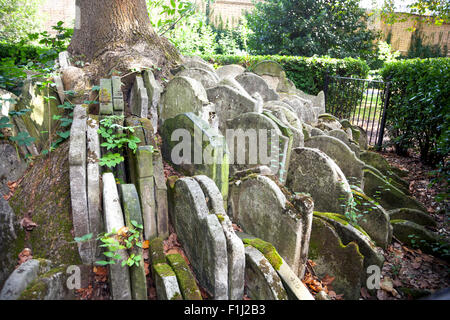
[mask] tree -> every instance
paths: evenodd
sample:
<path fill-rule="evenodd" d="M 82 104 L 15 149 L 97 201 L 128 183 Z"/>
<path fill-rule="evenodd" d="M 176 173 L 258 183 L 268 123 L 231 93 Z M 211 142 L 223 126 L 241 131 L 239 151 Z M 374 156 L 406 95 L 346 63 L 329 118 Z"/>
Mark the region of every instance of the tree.
<path fill-rule="evenodd" d="M 41 2 L 41 0 L 0 0 L 0 41 L 16 42 L 24 38 L 29 33 L 33 31 L 39 27 L 39 20 L 37 16 L 37 9 Z"/>
<path fill-rule="evenodd" d="M 178 52 L 170 42 L 156 34 L 151 25 L 145 0 L 76 0 L 76 17 L 74 33 L 69 49 L 73 56 L 78 56 L 90 63 L 90 69 L 96 78 L 107 75 L 113 70 L 126 72 L 133 68 L 146 67 L 156 67 L 161 69 L 163 73 L 167 73 L 170 68 L 181 59 Z"/>
<path fill-rule="evenodd" d="M 367 15 L 363 9 L 359 7 L 359 0 L 267 0 L 256 3 L 254 12 L 246 14 L 249 27 L 253 32 L 249 40 L 249 47 L 254 53 L 263 54 L 283 54 L 307 56 L 318 55 L 328 55 L 339 58 L 349 56 L 356 57 L 367 54 L 372 49 L 376 34 L 372 31 L 367 29 Z"/>

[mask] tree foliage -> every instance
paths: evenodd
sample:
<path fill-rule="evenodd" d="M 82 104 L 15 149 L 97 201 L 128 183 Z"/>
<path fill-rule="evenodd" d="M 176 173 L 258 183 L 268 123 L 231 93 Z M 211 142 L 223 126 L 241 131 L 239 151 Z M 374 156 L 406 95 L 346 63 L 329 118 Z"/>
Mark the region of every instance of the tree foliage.
<path fill-rule="evenodd" d="M 28 34 L 36 30 L 39 25 L 37 17 L 37 9 L 42 0 L 0 0 L 0 41 L 16 42 L 20 40 Z"/>
<path fill-rule="evenodd" d="M 367 14 L 359 5 L 359 0 L 267 0 L 255 4 L 255 11 L 246 14 L 249 27 L 253 32 L 250 36 L 249 47 L 256 54 L 281 54 L 302 56 L 323 55 L 339 58 L 364 56 L 369 53 L 373 46 L 372 42 L 377 37 L 373 31 L 367 29 Z"/>

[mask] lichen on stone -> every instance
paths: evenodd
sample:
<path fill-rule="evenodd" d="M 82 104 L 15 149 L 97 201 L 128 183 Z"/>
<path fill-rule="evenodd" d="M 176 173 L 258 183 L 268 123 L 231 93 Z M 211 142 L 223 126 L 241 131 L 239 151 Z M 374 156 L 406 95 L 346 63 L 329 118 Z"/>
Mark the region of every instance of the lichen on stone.
<path fill-rule="evenodd" d="M 243 239 L 244 244 L 249 245 L 250 245 L 260 251 L 270 263 L 275 270 L 279 270 L 279 269 L 283 263 L 281 256 L 279 255 L 274 246 L 270 243 L 257 238 L 251 239 L 245 238 L 247 239 Z"/>

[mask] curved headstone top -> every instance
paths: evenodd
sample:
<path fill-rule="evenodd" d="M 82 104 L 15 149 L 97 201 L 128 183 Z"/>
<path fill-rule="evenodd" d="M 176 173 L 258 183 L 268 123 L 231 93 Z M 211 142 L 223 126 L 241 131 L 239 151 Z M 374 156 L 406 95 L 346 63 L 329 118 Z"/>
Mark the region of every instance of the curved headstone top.
<path fill-rule="evenodd" d="M 197 56 L 193 56 L 191 57 L 184 57 L 183 60 L 183 66 L 185 66 L 187 68 L 202 68 L 210 71 L 214 73 L 215 71 L 214 67 L 201 58 Z"/>
<path fill-rule="evenodd" d="M 177 76 L 183 76 L 191 78 L 196 80 L 202 84 L 205 89 L 207 89 L 213 87 L 217 85 L 219 81 L 219 77 L 214 73 L 207 69 L 201 68 L 195 67 L 197 68 L 191 68 L 185 69 L 178 73 Z"/>
<path fill-rule="evenodd" d="M 162 95 L 161 102 L 160 118 L 162 122 L 179 114 L 189 112 L 193 112 L 201 116 L 203 107 L 208 104 L 208 98 L 205 90 L 201 83 L 194 79 L 183 76 L 176 76 L 168 83 Z"/>
<path fill-rule="evenodd" d="M 286 76 L 283 67 L 278 63 L 274 61 L 270 60 L 265 60 L 258 63 L 251 68 L 251 71 L 259 75 L 267 75 L 280 78 Z"/>
<path fill-rule="evenodd" d="M 219 67 L 216 71 L 216 73 L 220 79 L 229 78 L 227 77 L 234 78 L 245 72 L 245 68 L 239 65 L 235 64 L 230 64 L 232 65 L 227 65 Z"/>
<path fill-rule="evenodd" d="M 256 93 L 260 94 L 264 101 L 279 100 L 279 96 L 275 90 L 271 89 L 266 81 L 261 77 L 254 73 L 246 72 L 236 77 L 236 79 L 249 94 L 252 95 Z"/>

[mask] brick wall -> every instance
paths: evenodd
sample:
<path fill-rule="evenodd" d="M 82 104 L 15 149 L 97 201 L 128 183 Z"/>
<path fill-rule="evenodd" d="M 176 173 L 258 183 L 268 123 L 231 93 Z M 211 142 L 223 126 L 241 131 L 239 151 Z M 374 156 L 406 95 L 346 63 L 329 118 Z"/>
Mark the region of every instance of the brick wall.
<path fill-rule="evenodd" d="M 63 21 L 65 27 L 73 27 L 74 23 L 75 15 L 75 0 L 44 0 L 40 10 L 40 14 L 41 14 L 44 22 L 43 25 L 44 30 L 53 33 L 51 27 L 57 24 L 58 21 Z"/>

